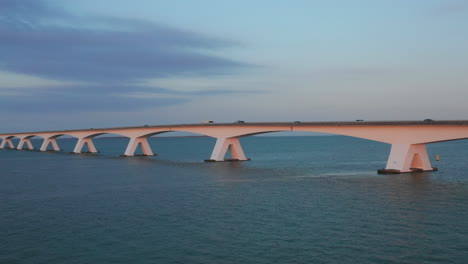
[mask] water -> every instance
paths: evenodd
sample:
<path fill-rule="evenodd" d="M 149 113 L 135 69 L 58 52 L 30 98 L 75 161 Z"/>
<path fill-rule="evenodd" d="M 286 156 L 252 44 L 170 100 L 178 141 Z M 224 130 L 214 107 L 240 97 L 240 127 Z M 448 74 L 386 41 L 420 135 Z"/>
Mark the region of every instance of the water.
<path fill-rule="evenodd" d="M 389 145 L 354 138 L 337 136 L 313 137 L 251 137 L 240 140 L 246 153 L 253 160 L 246 162 L 203 163 L 210 155 L 215 140 L 208 138 L 152 138 L 150 142 L 157 157 L 120 158 L 128 140 L 119 138 L 94 140 L 100 154 L 68 154 L 76 141 L 69 139 L 58 140 L 63 153 L 0 150 L 0 263 L 257 263 L 468 263 L 468 186 L 467 141 L 457 141 L 428 145 L 429 157 L 441 154 L 441 162 L 433 162 L 441 171 L 428 173 L 393 175 L 377 175 L 376 170 L 385 166 L 389 151 Z M 33 142 L 37 148 L 41 142 Z"/>

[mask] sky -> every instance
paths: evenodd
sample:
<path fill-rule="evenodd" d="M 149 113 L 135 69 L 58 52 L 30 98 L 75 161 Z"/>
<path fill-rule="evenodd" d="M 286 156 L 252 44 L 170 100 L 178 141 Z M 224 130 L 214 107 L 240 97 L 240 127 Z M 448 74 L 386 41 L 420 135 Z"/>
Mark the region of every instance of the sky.
<path fill-rule="evenodd" d="M 438 120 L 468 119 L 468 0 L 294 0 L 242 0 L 230 1 L 208 0 L 173 0 L 169 1 L 147 0 L 0 0 L 0 133 L 10 132 L 188 123 L 198 123 L 208 120 L 227 122 L 242 120 L 247 122 L 292 121 L 411 120 L 433 119 Z"/>

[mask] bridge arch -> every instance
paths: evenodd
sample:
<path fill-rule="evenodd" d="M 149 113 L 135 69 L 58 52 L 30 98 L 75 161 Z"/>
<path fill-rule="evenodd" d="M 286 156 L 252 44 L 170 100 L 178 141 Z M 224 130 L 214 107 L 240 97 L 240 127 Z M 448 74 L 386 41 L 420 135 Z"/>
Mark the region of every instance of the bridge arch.
<path fill-rule="evenodd" d="M 461 138 L 447 139 L 442 139 L 434 141 L 425 142 L 425 144 L 429 144 L 438 143 L 444 142 L 455 141 L 464 140 L 468 139 L 468 137 L 459 137 Z"/>
<path fill-rule="evenodd" d="M 48 138 L 52 138 L 57 139 L 61 137 L 66 136 L 74 138 L 77 138 L 77 136 L 76 136 L 71 133 L 59 133 L 61 134 L 57 134 L 49 136 L 43 136 L 39 135 L 37 136 L 41 137 L 45 139 Z"/>
<path fill-rule="evenodd" d="M 131 136 L 124 133 L 106 132 L 96 132 L 98 133 L 93 133 L 77 135 L 74 137 L 83 138 L 94 138 L 105 135 L 113 135 L 121 137 L 130 138 Z"/>
<path fill-rule="evenodd" d="M 257 135 L 273 133 L 284 132 L 289 132 L 291 131 L 286 131 L 270 130 L 266 130 L 262 131 L 252 132 L 241 134 L 239 134 L 231 137 L 237 138 L 253 136 Z"/>
<path fill-rule="evenodd" d="M 33 144 L 31 140 L 31 139 L 36 138 L 42 138 L 41 136 L 33 134 L 29 134 L 31 135 L 28 135 L 20 137 L 20 140 L 16 149 L 20 150 L 24 150 L 24 146 L 26 146 L 26 149 L 30 150 L 34 150 L 35 149 Z"/>
<path fill-rule="evenodd" d="M 153 136 L 167 133 L 176 132 L 178 131 L 168 130 L 159 130 L 157 131 L 150 132 L 146 131 L 144 133 L 140 133 L 137 137 L 139 137 L 148 138 Z M 187 131 L 183 131 L 181 132 L 185 132 Z"/>
<path fill-rule="evenodd" d="M 15 147 L 13 141 L 14 140 L 20 140 L 20 137 L 19 137 L 15 135 L 7 135 L 3 137 L 1 142 L 0 145 L 0 149 L 15 149 Z"/>
<path fill-rule="evenodd" d="M 72 152 L 77 154 L 80 153 L 97 153 L 99 152 L 96 147 L 94 143 L 95 138 L 96 139 L 104 139 L 107 137 L 99 137 L 102 136 L 109 135 L 109 138 L 114 137 L 123 138 L 126 140 L 131 139 L 131 136 L 126 134 L 127 133 L 119 133 L 115 131 L 101 131 L 97 132 L 95 131 L 91 131 L 91 133 L 81 133 L 77 135 L 75 133 L 75 136 L 79 138 Z M 83 151 L 85 147 L 87 147 L 87 151 Z"/>
<path fill-rule="evenodd" d="M 242 130 L 232 133 L 228 134 L 227 138 L 236 138 L 252 136 L 263 134 L 281 132 L 304 132 L 323 133 L 335 135 L 347 136 L 385 143 L 392 144 L 389 140 L 382 138 L 376 137 L 371 135 L 367 135 L 367 133 L 363 133 L 360 131 L 347 131 L 346 129 L 342 129 L 333 127 L 329 128 L 306 128 L 296 127 L 288 129 L 273 129 L 261 127 L 256 128 L 252 128 L 246 131 Z"/>
<path fill-rule="evenodd" d="M 189 129 L 180 129 L 176 128 L 170 129 L 163 129 L 157 128 L 159 129 L 146 129 L 137 133 L 135 133 L 130 137 L 130 141 L 125 152 L 123 156 L 134 156 L 136 151 L 139 146 L 144 154 L 136 154 L 139 155 L 153 156 L 154 154 L 151 147 L 148 139 L 154 136 L 169 133 L 175 133 L 179 132 L 199 135 L 201 136 L 214 137 L 212 136 L 197 130 L 194 131 Z"/>
<path fill-rule="evenodd" d="M 195 135 L 199 136 L 203 136 L 215 138 L 217 137 L 213 135 L 211 135 L 208 133 L 204 133 L 201 131 L 194 131 L 187 129 L 172 129 L 170 130 L 160 130 L 152 132 L 146 132 L 139 135 L 137 136 L 140 137 L 144 137 L 146 138 L 151 137 L 157 135 L 165 134 L 182 132 L 183 133 L 189 133 L 188 137 L 189 136 L 193 136 Z"/>

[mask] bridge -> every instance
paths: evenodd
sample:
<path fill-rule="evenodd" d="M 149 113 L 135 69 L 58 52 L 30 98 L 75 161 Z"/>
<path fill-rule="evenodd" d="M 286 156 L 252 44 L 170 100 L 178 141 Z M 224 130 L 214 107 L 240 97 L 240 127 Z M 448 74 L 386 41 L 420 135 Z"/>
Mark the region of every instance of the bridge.
<path fill-rule="evenodd" d="M 432 171 L 437 169 L 432 167 L 426 149 L 426 144 L 446 141 L 468 139 L 468 120 L 450 121 L 439 121 L 425 120 L 423 121 L 367 121 L 345 122 L 306 122 L 234 123 L 186 124 L 125 127 L 49 131 L 12 133 L 0 134 L 1 143 L 0 149 L 34 150 L 30 139 L 37 136 L 44 139 L 39 151 L 47 151 L 50 145 L 54 151 L 60 151 L 56 138 L 66 135 L 79 139 L 72 153 L 82 153 L 84 145 L 87 145 L 89 151 L 96 154 L 97 150 L 92 142 L 94 137 L 105 134 L 115 134 L 130 138 L 128 145 L 122 156 L 134 156 L 136 149 L 140 146 L 144 155 L 150 156 L 154 155 L 147 139 L 153 135 L 175 131 L 195 133 L 216 138 L 216 142 L 210 158 L 205 161 L 228 161 L 225 157 L 229 150 L 231 154 L 232 160 L 239 161 L 249 160 L 245 155 L 238 138 L 266 133 L 288 131 L 301 131 L 318 132 L 349 136 L 392 144 L 386 168 L 378 171 L 380 173 L 402 173 L 420 171 Z M 14 146 L 13 139 L 19 139 L 18 146 Z"/>

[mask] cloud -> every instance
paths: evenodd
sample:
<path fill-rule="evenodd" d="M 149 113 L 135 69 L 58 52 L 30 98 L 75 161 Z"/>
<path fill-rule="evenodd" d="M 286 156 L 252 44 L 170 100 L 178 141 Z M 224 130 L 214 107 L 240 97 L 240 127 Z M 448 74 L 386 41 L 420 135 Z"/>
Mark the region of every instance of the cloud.
<path fill-rule="evenodd" d="M 54 24 L 46 23 L 52 17 L 40 17 L 48 13 L 39 5 L 38 12 L 34 13 L 29 9 L 24 10 L 21 6 L 14 4 L 9 6 L 4 3 L 5 10 L 0 13 L 4 18 L 0 26 L 0 46 L 2 50 L 0 54 L 0 68 L 3 70 L 39 76 L 58 80 L 81 81 L 130 82 L 147 78 L 162 77 L 191 74 L 219 74 L 237 67 L 245 66 L 244 64 L 228 59 L 206 54 L 200 50 L 213 50 L 233 46 L 233 42 L 203 36 L 203 35 L 154 24 L 143 21 L 113 18 L 88 18 L 80 20 L 75 17 L 69 19 L 74 23 L 81 26 L 63 26 L 58 23 Z M 35 22 L 39 17 L 42 22 L 31 25 L 25 22 L 32 17 Z M 90 24 L 97 25 L 96 29 L 85 26 Z M 18 11 L 18 14 L 6 13 Z M 59 18 L 64 19 L 64 14 Z"/>
<path fill-rule="evenodd" d="M 95 96 L 107 96 L 123 108 L 132 109 L 139 99 L 142 107 L 180 103 L 187 101 L 191 95 L 213 94 L 213 91 L 180 92 L 158 87 L 145 87 L 139 84 L 150 78 L 158 78 L 194 76 L 208 76 L 232 73 L 249 65 L 228 58 L 212 55 L 213 51 L 217 51 L 239 45 L 233 41 L 208 36 L 142 20 L 110 17 L 78 17 L 56 8 L 41 0 L 0 0 L 0 70 L 10 72 L 35 76 L 47 79 L 90 84 L 86 86 L 54 87 L 54 91 L 63 90 L 55 95 L 55 101 L 46 96 L 51 90 L 39 91 L 35 88 L 34 94 L 12 97 L 3 101 L 0 110 L 10 109 L 16 111 L 23 111 L 22 107 L 12 107 L 19 100 L 28 101 L 29 96 L 41 101 L 45 105 L 59 105 L 56 101 L 71 102 L 69 109 L 81 110 L 72 106 L 84 105 Z M 187 97 L 183 98 L 145 101 L 144 98 L 130 98 L 125 96 L 134 92 L 144 92 L 172 94 Z M 113 110 L 111 104 L 102 104 L 97 108 L 97 102 L 86 109 L 103 110 Z M 218 90 L 218 94 L 235 92 Z M 31 101 L 28 106 L 39 105 Z M 53 107 L 48 106 L 40 109 L 48 109 Z"/>
<path fill-rule="evenodd" d="M 3 23 L 11 23 L 11 25 L 21 26 L 25 26 L 30 25 L 26 22 L 36 22 L 45 16 L 59 15 L 59 11 L 50 7 L 44 2 L 40 0 L 20 0 L 22 1 L 14 0 L 0 0 L 0 21 Z"/>
<path fill-rule="evenodd" d="M 195 97 L 206 96 L 212 96 L 230 94 L 255 94 L 261 92 L 255 91 L 219 89 L 220 90 L 200 90 L 182 91 L 170 89 L 136 85 L 88 85 L 84 86 L 55 86 L 50 88 L 42 89 L 39 92 L 31 87 L 23 87 L 19 90 L 16 88 L 4 88 L 0 90 L 2 93 L 0 99 L 0 112 L 13 113 L 25 113 L 33 111 L 41 113 L 56 112 L 70 113 L 75 112 L 135 112 L 149 108 L 154 108 L 186 103 Z"/>
<path fill-rule="evenodd" d="M 433 15 L 443 17 L 449 17 L 459 15 L 466 15 L 468 12 L 468 2 L 464 0 L 444 0 L 434 6 L 431 13 Z"/>

